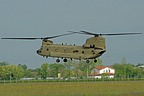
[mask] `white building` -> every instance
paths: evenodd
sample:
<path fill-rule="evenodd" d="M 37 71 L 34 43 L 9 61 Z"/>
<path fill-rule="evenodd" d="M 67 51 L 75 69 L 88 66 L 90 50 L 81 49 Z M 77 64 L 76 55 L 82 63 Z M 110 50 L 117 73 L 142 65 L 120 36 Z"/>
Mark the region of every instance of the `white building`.
<path fill-rule="evenodd" d="M 137 66 L 140 68 L 144 68 L 144 65 L 140 65 L 142 66 Z"/>
<path fill-rule="evenodd" d="M 115 70 L 111 67 L 113 66 L 98 66 L 94 67 L 91 71 L 91 75 L 90 73 L 91 78 L 97 78 L 98 79 L 103 77 L 106 78 L 114 78 Z"/>

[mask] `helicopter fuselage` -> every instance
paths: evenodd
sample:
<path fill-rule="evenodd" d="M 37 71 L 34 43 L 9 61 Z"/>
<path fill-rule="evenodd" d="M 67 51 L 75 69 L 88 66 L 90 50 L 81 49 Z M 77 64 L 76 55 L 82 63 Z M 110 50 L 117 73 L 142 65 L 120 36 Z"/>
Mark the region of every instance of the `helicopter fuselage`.
<path fill-rule="evenodd" d="M 42 41 L 42 45 L 40 49 L 38 50 L 37 51 L 38 54 L 44 57 L 49 57 L 64 58 L 80 59 L 95 59 L 100 56 L 106 51 L 105 44 L 105 38 L 104 38 L 100 36 L 98 37 L 92 37 L 87 39 L 85 44 L 82 46 L 69 45 L 59 44 L 53 44 L 53 42 L 49 40 L 44 40 Z"/>

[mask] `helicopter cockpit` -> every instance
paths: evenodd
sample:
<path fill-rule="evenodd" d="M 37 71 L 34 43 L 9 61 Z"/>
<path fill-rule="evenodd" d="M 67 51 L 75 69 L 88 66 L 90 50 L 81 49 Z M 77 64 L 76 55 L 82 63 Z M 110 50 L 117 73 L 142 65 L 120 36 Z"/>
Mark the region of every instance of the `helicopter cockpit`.
<path fill-rule="evenodd" d="M 47 39 L 43 39 L 42 44 L 43 45 L 49 45 L 53 44 L 53 41 Z"/>

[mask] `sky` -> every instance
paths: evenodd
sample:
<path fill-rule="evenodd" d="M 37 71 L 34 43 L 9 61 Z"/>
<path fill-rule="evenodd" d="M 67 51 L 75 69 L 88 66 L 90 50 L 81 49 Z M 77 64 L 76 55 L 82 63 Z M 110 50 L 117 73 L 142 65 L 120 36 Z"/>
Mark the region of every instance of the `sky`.
<path fill-rule="evenodd" d="M 99 58 L 103 60 L 103 65 L 107 65 L 106 66 L 121 62 L 122 58 L 126 58 L 127 63 L 137 64 L 140 63 L 144 63 L 144 51 L 143 53 L 144 46 L 144 1 L 142 0 L 0 0 L 0 37 L 44 37 L 57 35 L 61 34 L 68 33 L 68 31 L 79 31 L 83 30 L 95 33 L 108 33 L 131 32 L 139 32 L 143 33 L 143 35 L 121 36 L 106 36 L 106 41 L 107 51 Z M 44 63 L 55 63 L 55 59 L 51 58 L 47 59 L 37 55 L 36 50 L 40 48 L 41 44 L 41 40 L 35 40 L 29 41 L 23 40 L 4 40 L 0 39 L 0 62 L 4 61 L 13 64 L 26 64 L 30 68 L 36 68 L 40 67 Z M 84 41 L 91 36 L 82 35 L 78 34 L 74 34 L 68 36 L 51 39 L 57 44 L 65 43 L 70 44 L 82 45 L 86 42 Z"/>

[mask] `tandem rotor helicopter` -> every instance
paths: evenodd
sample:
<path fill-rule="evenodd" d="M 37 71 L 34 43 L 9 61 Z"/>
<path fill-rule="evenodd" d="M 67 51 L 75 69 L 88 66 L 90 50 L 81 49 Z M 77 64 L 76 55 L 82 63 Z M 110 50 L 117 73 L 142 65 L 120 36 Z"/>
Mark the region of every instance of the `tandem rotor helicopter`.
<path fill-rule="evenodd" d="M 97 59 L 96 58 L 101 56 L 102 54 L 106 52 L 106 48 L 105 39 L 103 36 L 107 36 L 108 34 L 108 36 L 123 35 L 130 35 L 143 34 L 141 33 L 118 33 L 102 34 L 96 34 L 91 32 L 83 31 L 76 32 L 72 31 L 69 31 L 69 33 L 60 35 L 53 36 L 49 37 L 41 38 L 30 37 L 29 39 L 29 37 L 23 38 L 0 38 L 3 39 L 8 39 L 25 40 L 33 40 L 40 39 L 42 40 L 42 44 L 40 49 L 37 50 L 37 54 L 39 55 L 47 58 L 48 57 L 52 57 L 57 58 L 56 61 L 56 62 L 60 62 L 60 59 L 58 58 L 62 58 L 64 62 L 67 62 L 67 58 L 74 59 L 79 59 L 77 60 L 85 59 L 87 63 L 91 62 L 88 60 L 93 59 L 95 63 L 96 61 L 97 63 Z M 49 40 L 50 39 L 59 37 L 67 35 L 71 35 L 72 34 L 78 34 L 93 35 L 93 37 L 88 38 L 85 43 L 81 46 L 71 45 L 58 44 L 54 44 L 53 41 Z"/>

